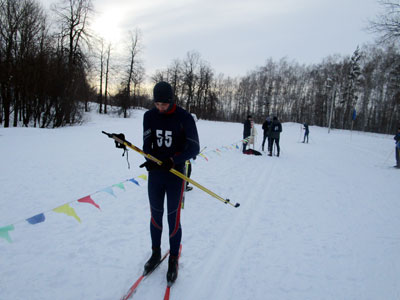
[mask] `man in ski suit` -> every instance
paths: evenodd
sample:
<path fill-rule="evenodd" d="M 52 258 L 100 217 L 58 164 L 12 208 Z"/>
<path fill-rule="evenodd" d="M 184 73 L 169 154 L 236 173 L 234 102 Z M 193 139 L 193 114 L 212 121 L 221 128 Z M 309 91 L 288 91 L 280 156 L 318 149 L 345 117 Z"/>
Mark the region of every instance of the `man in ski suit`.
<path fill-rule="evenodd" d="M 182 233 L 180 219 L 181 203 L 185 186 L 185 181 L 168 171 L 173 168 L 183 174 L 185 161 L 196 156 L 199 152 L 199 141 L 197 129 L 193 117 L 189 113 L 174 103 L 174 94 L 171 86 L 168 82 L 161 81 L 154 86 L 153 93 L 155 107 L 144 114 L 143 125 L 143 151 L 162 161 L 161 166 L 148 159 L 142 166 L 149 170 L 148 183 L 148 194 L 151 214 L 150 229 L 152 245 L 152 255 L 144 267 L 144 274 L 151 272 L 158 264 L 161 258 L 161 238 L 163 226 L 162 222 L 164 209 L 164 197 L 167 196 L 167 204 L 170 252 L 167 278 L 167 282 L 174 282 L 178 274 L 178 259 Z"/>
<path fill-rule="evenodd" d="M 263 138 L 262 147 L 262 151 L 264 151 L 264 148 L 266 139 L 268 139 L 268 150 L 269 148 L 270 143 L 269 132 L 269 128 L 271 124 L 271 122 L 270 117 L 267 117 L 265 122 L 264 122 L 262 126 L 263 132 Z"/>
<path fill-rule="evenodd" d="M 396 145 L 395 149 L 396 165 L 395 167 L 398 168 L 400 168 L 400 128 L 399 126 L 397 133 L 394 137 L 394 138 Z"/>
<path fill-rule="evenodd" d="M 279 158 L 280 152 L 280 148 L 279 144 L 280 136 L 280 132 L 282 132 L 282 126 L 277 117 L 275 116 L 274 115 L 272 123 L 269 130 L 269 136 L 271 140 L 271 142 L 269 146 L 269 156 L 272 156 L 272 150 L 274 143 L 275 142 L 277 149 L 277 155 Z"/>
<path fill-rule="evenodd" d="M 246 151 L 246 149 L 248 142 L 249 137 L 250 139 L 251 133 L 251 124 L 252 116 L 250 115 L 248 115 L 246 120 L 244 122 L 243 140 L 243 153 L 247 152 Z"/>
<path fill-rule="evenodd" d="M 303 129 L 305 130 L 303 142 L 304 144 L 307 138 L 307 144 L 309 141 L 309 125 L 306 123 L 303 124 L 304 128 Z"/>

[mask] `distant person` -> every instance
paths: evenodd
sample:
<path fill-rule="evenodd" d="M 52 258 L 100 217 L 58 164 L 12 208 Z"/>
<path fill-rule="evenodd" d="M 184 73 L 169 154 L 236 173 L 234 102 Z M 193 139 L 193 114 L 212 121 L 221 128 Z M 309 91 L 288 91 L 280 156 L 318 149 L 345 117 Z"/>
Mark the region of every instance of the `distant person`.
<path fill-rule="evenodd" d="M 271 121 L 270 117 L 267 117 L 265 121 L 262 126 L 263 132 L 263 138 L 262 147 L 262 151 L 264 151 L 264 149 L 266 138 L 268 142 L 268 150 L 269 148 L 270 142 L 269 133 L 269 129 L 271 125 Z"/>
<path fill-rule="evenodd" d="M 271 140 L 269 147 L 269 152 L 268 156 L 272 156 L 272 151 L 274 143 L 276 144 L 277 150 L 277 155 L 279 158 L 280 152 L 280 145 L 279 147 L 280 134 L 282 131 L 282 126 L 277 117 L 275 116 L 274 115 L 272 123 L 269 130 L 269 136 Z"/>
<path fill-rule="evenodd" d="M 190 178 L 192 171 L 192 164 L 190 160 L 191 159 L 187 160 L 185 164 L 186 170 L 186 176 Z M 186 183 L 185 191 L 189 191 L 193 189 L 193 187 L 191 186 L 189 186 L 189 182 L 187 180 Z M 195 122 L 199 121 L 196 115 L 197 114 L 192 113 L 191 114 Z M 194 159 L 192 160 L 196 160 L 196 156 L 192 158 Z"/>
<path fill-rule="evenodd" d="M 186 176 L 190 178 L 192 171 L 192 164 L 190 160 L 187 160 L 186 166 L 187 168 L 187 174 Z M 187 180 L 186 182 L 186 187 L 185 189 L 186 191 L 190 191 L 194 188 L 191 186 L 189 186 L 189 182 Z M 196 157 L 194 157 L 193 160 L 196 160 Z"/>
<path fill-rule="evenodd" d="M 303 129 L 305 130 L 304 135 L 303 143 L 305 143 L 306 139 L 308 144 L 309 140 L 309 125 L 306 123 L 303 124 L 304 128 Z"/>
<path fill-rule="evenodd" d="M 400 128 L 399 126 L 397 133 L 394 137 L 394 138 L 396 145 L 395 149 L 396 165 L 395 167 L 398 168 L 400 168 Z"/>
<path fill-rule="evenodd" d="M 251 115 L 248 115 L 246 120 L 244 122 L 243 139 L 243 153 L 247 152 L 246 151 L 247 144 L 249 143 L 249 139 L 251 135 L 251 129 L 252 123 L 251 125 L 252 117 Z"/>

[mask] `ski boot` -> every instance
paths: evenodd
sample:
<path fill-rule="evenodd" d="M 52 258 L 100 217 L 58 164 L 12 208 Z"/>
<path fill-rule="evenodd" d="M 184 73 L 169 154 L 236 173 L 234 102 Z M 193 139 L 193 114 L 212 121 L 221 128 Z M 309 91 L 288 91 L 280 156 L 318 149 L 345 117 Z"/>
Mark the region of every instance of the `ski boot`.
<path fill-rule="evenodd" d="M 171 284 L 175 282 L 177 278 L 178 274 L 178 257 L 176 256 L 170 256 L 169 259 L 169 264 L 167 274 L 166 276 L 168 284 Z"/>
<path fill-rule="evenodd" d="M 144 267 L 144 272 L 143 274 L 144 276 L 152 272 L 157 266 L 160 262 L 161 258 L 161 249 L 159 248 L 153 248 L 152 250 L 152 254 L 150 258 L 146 263 Z"/>

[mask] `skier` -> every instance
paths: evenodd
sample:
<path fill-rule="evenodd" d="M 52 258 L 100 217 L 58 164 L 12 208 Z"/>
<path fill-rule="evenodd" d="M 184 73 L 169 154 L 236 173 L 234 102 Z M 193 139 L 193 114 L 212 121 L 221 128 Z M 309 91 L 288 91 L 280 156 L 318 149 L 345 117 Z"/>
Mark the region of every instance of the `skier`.
<path fill-rule="evenodd" d="M 309 125 L 306 123 L 303 124 L 304 128 L 303 129 L 305 130 L 303 142 L 304 144 L 307 138 L 307 144 L 309 141 Z"/>
<path fill-rule="evenodd" d="M 267 117 L 265 122 L 264 122 L 262 126 L 263 132 L 263 138 L 262 147 L 262 151 L 264 151 L 264 149 L 266 138 L 268 142 L 268 150 L 269 148 L 270 143 L 269 132 L 269 128 L 271 124 L 271 120 L 270 117 Z"/>
<path fill-rule="evenodd" d="M 277 155 L 279 158 L 280 152 L 280 148 L 279 144 L 280 136 L 280 132 L 282 132 L 282 126 L 277 117 L 275 116 L 274 115 L 272 123 L 269 129 L 269 136 L 271 140 L 269 147 L 269 152 L 268 156 L 272 156 L 272 150 L 274 143 L 275 142 L 277 149 Z"/>
<path fill-rule="evenodd" d="M 161 166 L 148 159 L 140 166 L 145 168 L 149 171 L 148 182 L 148 194 L 151 214 L 150 227 L 152 246 L 152 254 L 144 267 L 144 275 L 150 272 L 159 264 L 161 257 L 161 238 L 163 226 L 162 222 L 164 209 L 164 197 L 167 196 L 167 202 L 170 254 L 167 275 L 167 280 L 170 284 L 175 281 L 178 275 L 178 258 L 182 234 L 180 219 L 180 210 L 184 186 L 184 181 L 168 171 L 173 168 L 182 173 L 184 169 L 185 161 L 196 156 L 199 152 L 199 140 L 196 125 L 191 115 L 182 108 L 176 105 L 173 100 L 174 94 L 171 86 L 168 82 L 161 81 L 154 86 L 153 93 L 155 107 L 144 114 L 143 125 L 143 150 L 162 161 Z"/>
<path fill-rule="evenodd" d="M 244 122 L 243 140 L 243 153 L 247 152 L 246 151 L 247 144 L 249 143 L 249 139 L 251 135 L 251 131 L 252 123 L 251 125 L 252 117 L 251 115 L 248 115 L 246 120 Z"/>
<path fill-rule="evenodd" d="M 394 138 L 396 145 L 395 149 L 396 165 L 395 167 L 398 168 L 400 168 L 400 128 L 399 126 L 397 133 L 394 137 Z"/>

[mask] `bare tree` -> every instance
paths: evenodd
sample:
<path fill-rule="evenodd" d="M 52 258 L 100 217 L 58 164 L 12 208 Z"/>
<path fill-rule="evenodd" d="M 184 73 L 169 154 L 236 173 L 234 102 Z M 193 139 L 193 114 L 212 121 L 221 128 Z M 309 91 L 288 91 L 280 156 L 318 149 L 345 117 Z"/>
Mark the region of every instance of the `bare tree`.
<path fill-rule="evenodd" d="M 102 113 L 103 99 L 103 84 L 104 66 L 105 54 L 104 43 L 104 39 L 101 39 L 100 42 L 100 58 L 99 56 L 100 61 L 99 62 L 100 66 L 99 75 L 100 73 L 99 80 L 99 90 L 98 99 L 99 107 L 99 111 L 100 115 Z"/>
<path fill-rule="evenodd" d="M 188 52 L 186 58 L 183 62 L 182 70 L 183 74 L 183 80 L 184 88 L 186 96 L 186 110 L 190 111 L 192 105 L 193 105 L 196 86 L 198 78 L 197 74 L 197 68 L 199 67 L 200 55 L 198 52 Z"/>
<path fill-rule="evenodd" d="M 383 7 L 384 11 L 377 16 L 375 20 L 370 21 L 370 23 L 367 29 L 371 32 L 381 34 L 380 42 L 389 42 L 398 41 L 400 37 L 400 0 L 380 0 L 379 3 Z"/>
<path fill-rule="evenodd" d="M 125 76 L 122 83 L 122 91 L 119 92 L 120 95 L 119 98 L 120 103 L 123 113 L 125 119 L 127 116 L 127 111 L 131 104 L 131 96 L 133 93 L 133 101 L 135 101 L 140 88 L 140 84 L 143 80 L 144 72 L 141 61 L 139 60 L 139 56 L 141 49 L 141 40 L 139 28 L 134 31 L 136 32 L 129 32 L 130 39 L 129 40 L 130 42 L 128 48 L 129 57 L 128 58 L 128 65 Z"/>
<path fill-rule="evenodd" d="M 67 83 L 64 89 L 64 94 L 59 106 L 57 108 L 56 118 L 54 126 L 61 126 L 75 121 L 75 118 L 79 116 L 78 102 L 83 99 L 88 88 L 88 84 L 86 78 L 86 65 L 87 61 L 85 53 L 85 46 L 89 47 L 90 41 L 90 35 L 88 29 L 90 15 L 93 13 L 92 0 L 61 0 L 57 5 L 53 5 L 52 9 L 57 16 L 60 31 L 58 36 L 59 50 L 58 55 L 62 61 L 66 58 L 67 68 L 66 79 Z"/>
<path fill-rule="evenodd" d="M 108 96 L 109 77 L 110 67 L 111 46 L 111 43 L 109 43 L 107 47 L 106 54 L 106 60 L 105 77 L 105 81 L 104 100 L 104 113 L 107 114 Z"/>

